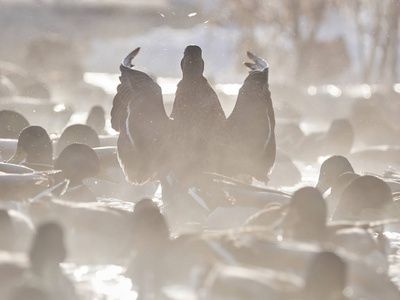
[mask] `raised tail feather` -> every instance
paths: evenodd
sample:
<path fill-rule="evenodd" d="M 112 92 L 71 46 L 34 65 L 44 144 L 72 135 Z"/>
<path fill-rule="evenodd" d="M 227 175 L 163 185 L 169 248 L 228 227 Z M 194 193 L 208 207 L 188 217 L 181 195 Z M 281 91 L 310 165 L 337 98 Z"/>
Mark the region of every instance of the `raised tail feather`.
<path fill-rule="evenodd" d="M 111 124 L 113 129 L 120 132 L 120 121 L 126 119 L 126 109 L 128 104 L 134 93 L 134 89 L 132 89 L 131 82 L 127 73 L 135 71 L 135 73 L 141 73 L 141 72 L 131 69 L 134 65 L 132 64 L 132 60 L 136 57 L 140 50 L 140 46 L 128 54 L 121 64 L 120 68 L 121 72 L 121 76 L 119 77 L 121 84 L 118 85 L 117 89 L 117 93 L 113 101 L 113 107 L 111 111 Z"/>
<path fill-rule="evenodd" d="M 256 70 L 264 71 L 264 70 L 269 68 L 269 67 L 268 63 L 261 58 L 249 51 L 247 51 L 247 56 L 254 62 L 244 62 L 244 65 L 250 69 L 250 72 Z"/>
<path fill-rule="evenodd" d="M 122 65 L 125 67 L 130 68 L 134 66 L 132 63 L 132 60 L 136 57 L 139 52 L 141 48 L 139 47 L 137 48 L 127 55 L 125 59 L 123 60 Z"/>

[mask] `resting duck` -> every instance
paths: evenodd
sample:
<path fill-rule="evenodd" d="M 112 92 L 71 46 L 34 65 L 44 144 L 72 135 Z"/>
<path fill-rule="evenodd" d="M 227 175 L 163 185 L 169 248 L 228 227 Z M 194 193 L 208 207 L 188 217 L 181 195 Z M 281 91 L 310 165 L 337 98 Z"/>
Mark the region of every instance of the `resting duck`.
<path fill-rule="evenodd" d="M 338 204 L 333 214 L 333 219 L 336 220 L 347 219 L 354 220 L 380 220 L 385 218 L 396 217 L 399 215 L 398 211 L 394 204 L 391 191 L 388 185 L 382 180 L 374 176 L 366 175 L 355 179 L 348 185 L 342 193 Z"/>
<path fill-rule="evenodd" d="M 320 171 L 318 181 L 316 188 L 320 190 L 323 195 L 329 188 L 331 188 L 334 183 L 341 174 L 348 172 L 354 173 L 354 169 L 348 159 L 343 156 L 337 155 L 330 157 L 323 162 L 320 168 Z"/>
<path fill-rule="evenodd" d="M 25 127 L 29 126 L 29 123 L 27 119 L 21 114 L 15 111 L 7 110 L 1 110 L 0 113 L 0 138 L 15 139 L 17 139 L 20 133 Z"/>
<path fill-rule="evenodd" d="M 96 201 L 96 197 L 82 181 L 86 178 L 96 176 L 100 171 L 100 162 L 94 150 L 88 146 L 83 144 L 76 143 L 67 146 L 57 158 L 54 164 L 54 170 L 60 170 L 62 172 L 54 175 L 56 183 L 60 183 L 64 180 L 68 180 L 68 190 L 63 190 L 62 186 L 54 191 L 56 195 L 68 200 L 75 201 Z"/>
<path fill-rule="evenodd" d="M 50 96 L 49 87 L 42 80 L 37 77 L 34 73 L 27 71 L 28 68 L 25 69 L 11 63 L 0 61 L 0 73 L 11 82 L 14 88 L 12 96 L 30 97 L 40 99 L 50 100 Z"/>
<path fill-rule="evenodd" d="M 103 107 L 98 105 L 92 107 L 90 111 L 86 120 L 86 125 L 87 125 L 94 129 L 99 135 L 104 133 L 105 129 L 106 120 L 105 119 L 105 112 Z"/>
<path fill-rule="evenodd" d="M 65 260 L 67 252 L 64 241 L 64 233 L 62 228 L 57 223 L 51 222 L 39 224 L 35 235 L 28 251 L 27 256 L 19 257 L 18 253 L 13 252 L 6 255 L 2 254 L 0 260 L 0 277 L 3 283 L 0 289 L 0 293 L 1 299 L 53 299 L 70 300 L 79 298 L 72 283 L 60 268 L 60 264 Z M 33 295 L 27 295 L 26 291 L 30 291 Z M 48 297 L 34 298 L 39 295 Z M 19 296 L 24 298 L 17 298 Z"/>
<path fill-rule="evenodd" d="M 67 255 L 67 250 L 64 241 L 64 231 L 59 224 L 52 222 L 42 224 L 38 227 L 37 232 L 30 249 L 29 256 L 31 264 L 31 271 L 34 277 L 33 280 L 37 279 L 40 287 L 41 285 L 49 294 L 58 299 L 78 299 L 73 284 L 60 269 L 60 265 L 65 259 Z"/>
<path fill-rule="evenodd" d="M 56 151 L 57 156 L 69 145 L 75 143 L 79 143 L 87 145 L 92 148 L 101 146 L 97 132 L 88 125 L 80 124 L 75 124 L 69 126 L 64 129 L 62 133 L 57 142 Z"/>
<path fill-rule="evenodd" d="M 293 152 L 290 153 L 294 158 L 307 161 L 316 161 L 319 156 L 334 155 L 332 154 L 348 155 L 352 149 L 354 137 L 354 132 L 351 123 L 345 119 L 337 119 L 332 121 L 329 128 L 326 132 L 316 132 L 304 137 L 299 143 Z"/>
<path fill-rule="evenodd" d="M 13 157 L 8 160 L 8 163 L 18 164 L 22 162 L 27 166 L 37 170 L 47 170 L 52 169 L 53 161 L 53 151 L 52 142 L 48 134 L 45 129 L 40 126 L 28 126 L 21 131 L 18 138 L 17 148 L 15 153 Z"/>
<path fill-rule="evenodd" d="M 126 275 L 132 278 L 135 285 L 138 285 L 139 296 L 144 298 L 150 294 L 154 294 L 158 295 L 162 286 L 162 280 L 165 280 L 164 259 L 170 244 L 170 235 L 168 225 L 157 204 L 150 199 L 144 199 L 136 203 L 133 213 L 130 218 L 130 224 L 132 228 L 132 235 L 130 240 L 132 252 L 132 258 L 127 270 Z"/>

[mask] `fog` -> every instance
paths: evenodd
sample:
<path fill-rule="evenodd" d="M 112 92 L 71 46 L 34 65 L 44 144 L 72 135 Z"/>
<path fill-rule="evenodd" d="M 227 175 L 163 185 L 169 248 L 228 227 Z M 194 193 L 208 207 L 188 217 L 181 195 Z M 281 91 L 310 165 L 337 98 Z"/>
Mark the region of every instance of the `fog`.
<path fill-rule="evenodd" d="M 366 299 L 399 299 L 399 261 L 400 123 L 399 3 L 395 0 L 318 0 L 308 1 L 286 0 L 205 0 L 0 0 L 0 188 L 0 282 L 0 299 Z"/>

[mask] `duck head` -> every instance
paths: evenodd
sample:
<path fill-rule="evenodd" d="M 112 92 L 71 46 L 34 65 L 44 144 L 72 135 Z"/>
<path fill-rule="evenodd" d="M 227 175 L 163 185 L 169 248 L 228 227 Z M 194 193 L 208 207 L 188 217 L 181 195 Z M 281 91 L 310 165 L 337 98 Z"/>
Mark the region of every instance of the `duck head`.
<path fill-rule="evenodd" d="M 334 155 L 336 156 L 332 156 L 323 162 L 321 166 L 320 171 L 318 182 L 316 188 L 320 190 L 322 194 L 323 193 L 330 188 L 339 176 L 344 173 L 349 172 L 354 172 L 354 170 L 347 158 L 339 155 Z"/>
<path fill-rule="evenodd" d="M 57 156 L 69 145 L 75 143 L 79 143 L 87 145 L 93 148 L 95 147 L 99 147 L 100 143 L 98 135 L 94 129 L 87 125 L 81 124 L 74 124 L 64 129 L 57 143 Z"/>
<path fill-rule="evenodd" d="M 338 300 L 342 300 L 346 299 L 343 293 L 347 283 L 347 265 L 342 259 L 332 252 L 322 252 L 315 255 L 309 266 L 305 280 L 306 281 L 304 289 L 304 299 L 313 300 L 321 299 Z"/>
<path fill-rule="evenodd" d="M 186 47 L 184 52 L 184 56 L 181 61 L 181 68 L 183 73 L 183 77 L 194 77 L 201 76 L 203 75 L 204 67 L 204 62 L 202 58 L 202 51 L 200 47 L 196 45 L 190 45 Z"/>
<path fill-rule="evenodd" d="M 4 138 L 17 139 L 18 137 L 20 132 L 26 127 L 30 125 L 26 118 L 24 116 L 17 112 L 9 110 L 3 110 L 1 111 L 0 112 L 0 138 Z"/>
<path fill-rule="evenodd" d="M 157 245 L 164 245 L 168 242 L 169 238 L 169 229 L 165 217 L 161 213 L 159 208 L 156 203 L 149 199 L 143 199 L 136 203 L 135 206 L 131 221 L 133 230 L 133 239 L 136 247 L 145 249 L 145 248 L 149 247 L 149 252 L 151 247 L 152 248 Z"/>
<path fill-rule="evenodd" d="M 327 209 L 327 205 L 320 192 L 316 188 L 310 187 L 306 187 L 300 189 L 293 194 L 288 211 L 283 221 L 280 228 L 283 232 L 284 236 L 291 238 L 306 240 L 318 240 L 321 238 L 326 227 Z"/>
<path fill-rule="evenodd" d="M 63 230 L 59 224 L 53 222 L 49 222 L 39 226 L 31 247 L 29 255 L 30 258 L 32 271 L 39 276 L 45 276 L 51 272 L 59 270 L 59 265 L 66 257 L 66 248 L 64 242 L 64 235 Z"/>
<path fill-rule="evenodd" d="M 83 179 L 96 176 L 100 171 L 100 162 L 94 150 L 88 146 L 83 144 L 76 143 L 70 145 L 65 148 L 57 158 L 54 165 L 54 169 L 62 171 L 62 178 L 56 178 L 61 180 L 65 178 L 70 180 L 69 187 L 72 187 L 81 184 Z"/>
<path fill-rule="evenodd" d="M 53 162 L 53 156 L 52 158 L 53 151 L 51 139 L 45 129 L 39 126 L 28 126 L 22 130 L 18 138 L 17 148 L 16 152 L 12 158 L 7 162 L 17 164 L 22 162 L 24 159 L 26 163 L 37 164 L 44 164 L 51 165 Z"/>

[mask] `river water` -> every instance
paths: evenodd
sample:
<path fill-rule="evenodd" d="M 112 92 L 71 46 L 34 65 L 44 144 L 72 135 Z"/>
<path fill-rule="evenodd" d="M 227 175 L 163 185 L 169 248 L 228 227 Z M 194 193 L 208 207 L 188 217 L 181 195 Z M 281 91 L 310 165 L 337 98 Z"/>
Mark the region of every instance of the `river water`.
<path fill-rule="evenodd" d="M 94 299 L 98 300 L 113 299 L 137 299 L 137 294 L 133 287 L 131 280 L 123 275 L 125 270 L 124 266 L 114 265 L 77 265 L 72 262 L 67 262 L 62 264 L 62 268 L 75 284 L 78 292 L 82 299 Z M 400 233 L 387 231 L 385 234 L 391 241 L 392 253 L 389 257 L 390 263 L 389 273 L 393 281 L 400 286 Z M 94 73 L 85 73 L 85 81 L 103 87 L 107 93 L 114 96 L 118 82 L 118 74 Z M 302 183 L 296 186 L 283 188 L 286 192 L 292 192 L 300 187 L 309 185 L 315 186 L 319 170 L 319 164 L 312 165 L 296 162 L 302 173 Z M 159 78 L 158 83 L 162 86 L 167 113 L 172 102 L 178 79 L 172 78 Z M 196 294 L 187 287 L 172 286 L 164 288 L 164 293 L 171 299 L 197 299 Z M 229 97 L 237 94 L 240 84 L 225 84 L 216 86 L 217 91 L 226 95 Z M 84 121 L 86 117 L 86 113 L 82 112 L 77 112 L 72 118 L 72 123 L 79 123 Z M 228 116 L 233 107 L 235 102 L 225 101 L 221 101 Z M 131 211 L 133 206 L 122 203 L 115 203 L 121 208 Z M 161 201 L 161 192 L 159 189 L 154 196 Z M 302 129 L 312 128 L 312 124 L 303 124 Z"/>

